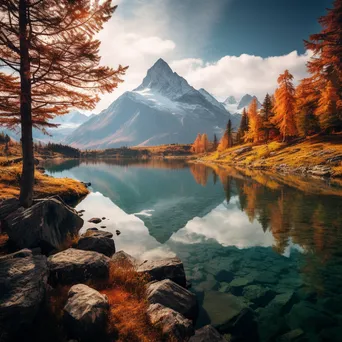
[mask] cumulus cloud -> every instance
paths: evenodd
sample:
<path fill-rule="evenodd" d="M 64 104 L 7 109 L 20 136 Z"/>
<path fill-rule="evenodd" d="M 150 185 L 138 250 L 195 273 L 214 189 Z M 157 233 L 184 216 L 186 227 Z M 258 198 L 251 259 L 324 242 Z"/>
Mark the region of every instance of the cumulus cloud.
<path fill-rule="evenodd" d="M 306 63 L 313 54 L 309 51 L 301 55 L 294 51 L 286 55 L 264 58 L 257 56 L 243 54 L 239 56 L 226 56 L 213 63 L 205 63 L 202 59 L 191 58 L 173 61 L 170 66 L 178 73 L 188 80 L 189 83 L 196 88 L 204 88 L 220 99 L 223 100 L 231 95 L 238 97 L 248 93 L 258 96 L 261 100 L 267 92 L 272 93 L 275 89 L 277 85 L 277 79 L 280 73 L 287 69 L 291 72 L 297 82 L 301 79 L 307 76 Z"/>

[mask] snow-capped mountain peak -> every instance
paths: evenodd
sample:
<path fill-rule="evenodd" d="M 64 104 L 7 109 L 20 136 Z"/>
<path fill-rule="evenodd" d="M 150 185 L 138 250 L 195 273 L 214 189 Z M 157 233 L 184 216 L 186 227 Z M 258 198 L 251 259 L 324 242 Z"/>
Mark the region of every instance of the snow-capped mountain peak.
<path fill-rule="evenodd" d="M 230 96 L 222 103 L 227 104 L 236 104 L 237 102 L 236 98 L 234 96 Z"/>
<path fill-rule="evenodd" d="M 182 96 L 190 91 L 194 90 L 193 89 L 184 78 L 173 72 L 169 65 L 162 59 L 159 59 L 148 71 L 146 76 L 143 81 L 141 85 L 133 91 L 141 92 L 148 88 L 151 92 L 156 92 L 170 99 L 175 99 Z"/>

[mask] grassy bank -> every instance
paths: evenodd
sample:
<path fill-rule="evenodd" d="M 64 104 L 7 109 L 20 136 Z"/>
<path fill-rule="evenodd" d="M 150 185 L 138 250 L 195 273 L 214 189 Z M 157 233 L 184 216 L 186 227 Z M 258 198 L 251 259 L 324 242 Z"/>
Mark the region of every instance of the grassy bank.
<path fill-rule="evenodd" d="M 218 151 L 199 156 L 198 161 L 209 164 L 218 164 L 231 166 L 248 169 L 258 169 L 274 171 L 280 171 L 286 173 L 310 174 L 320 176 L 342 177 L 342 134 L 335 135 L 317 136 L 302 140 L 290 143 L 272 142 L 268 144 L 254 146 L 250 144 L 241 145 L 230 148 L 221 152 Z"/>
<path fill-rule="evenodd" d="M 0 200 L 19 196 L 20 188 L 20 178 L 22 166 L 21 159 L 21 149 L 19 144 L 13 143 L 9 146 L 9 153 L 4 153 L 4 145 L 0 145 Z M 34 194 L 35 198 L 41 198 L 49 196 L 58 195 L 64 200 L 68 202 L 73 201 L 86 196 L 89 192 L 85 185 L 75 180 L 64 178 L 57 179 L 46 175 L 36 169 L 35 174 L 35 179 Z M 64 156 L 59 154 L 53 154 L 51 158 L 60 158 Z M 38 161 L 46 157 L 39 154 L 36 157 Z"/>

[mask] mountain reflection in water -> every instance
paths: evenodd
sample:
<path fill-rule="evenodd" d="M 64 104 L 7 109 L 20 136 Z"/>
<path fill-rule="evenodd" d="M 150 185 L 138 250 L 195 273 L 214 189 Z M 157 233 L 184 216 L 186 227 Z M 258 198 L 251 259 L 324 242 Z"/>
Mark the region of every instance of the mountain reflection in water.
<path fill-rule="evenodd" d="M 259 333 L 262 341 L 272 341 L 284 332 L 299 328 L 304 330 L 309 341 L 339 341 L 342 313 L 342 296 L 340 292 L 342 284 L 342 196 L 342 189 L 338 182 L 253 171 L 241 171 L 214 166 L 210 168 L 200 164 L 187 164 L 182 161 L 153 161 L 70 161 L 64 163 L 45 165 L 48 173 L 56 177 L 70 177 L 92 183 L 92 193 L 78 205 L 76 209 L 84 209 L 85 229 L 94 225 L 86 222 L 91 217 L 106 217 L 102 224 L 110 231 L 120 230 L 121 234 L 114 237 L 117 250 L 122 249 L 142 260 L 177 255 L 184 261 L 187 276 L 200 300 L 201 310 L 198 322 L 199 326 L 209 323 L 222 326 L 230 315 L 231 299 L 238 300 L 241 305 L 252 307 L 257 317 Z M 280 294 L 290 299 L 282 306 L 274 303 Z M 266 293 L 271 294 L 258 302 L 250 293 Z"/>

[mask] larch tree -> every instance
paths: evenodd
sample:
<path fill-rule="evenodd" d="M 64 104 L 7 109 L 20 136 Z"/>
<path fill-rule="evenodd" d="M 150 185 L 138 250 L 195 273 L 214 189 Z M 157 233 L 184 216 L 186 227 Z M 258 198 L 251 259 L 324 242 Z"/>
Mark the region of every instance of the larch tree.
<path fill-rule="evenodd" d="M 0 74 L 0 124 L 11 128 L 21 125 L 21 137 L 23 161 L 23 166 L 21 179 L 20 202 L 25 207 L 31 206 L 33 197 L 34 173 L 34 154 L 32 132 L 32 127 L 44 130 L 48 127 L 55 126 L 49 122 L 57 115 L 64 115 L 72 108 L 93 109 L 98 101 L 100 93 L 111 92 L 121 81 L 120 77 L 125 74 L 126 68 L 119 66 L 116 70 L 105 66 L 101 66 L 99 53 L 100 41 L 95 39 L 95 35 L 103 28 L 103 24 L 109 20 L 117 7 L 111 5 L 111 0 L 106 0 L 102 2 L 85 0 L 2 0 L 0 4 L 0 67 L 6 67 Z"/>
<path fill-rule="evenodd" d="M 257 99 L 255 98 L 254 97 L 248 108 L 248 119 L 249 127 L 244 139 L 247 141 L 258 142 L 260 139 L 261 119 L 260 116 L 258 112 L 258 106 Z"/>
<path fill-rule="evenodd" d="M 193 144 L 192 149 L 194 153 L 201 153 L 202 137 L 202 135 L 200 134 L 198 134 Z"/>
<path fill-rule="evenodd" d="M 328 14 L 319 19 L 322 29 L 320 33 L 311 35 L 309 40 L 305 42 L 306 48 L 312 51 L 314 55 L 307 64 L 308 70 L 311 74 L 311 82 L 314 88 L 320 90 L 321 94 L 321 99 L 317 114 L 320 116 L 324 115 L 326 118 L 329 114 L 322 114 L 322 109 L 327 107 L 334 117 L 330 120 L 325 118 L 323 121 L 329 123 L 329 128 L 333 128 L 342 129 L 342 32 L 341 28 L 342 24 L 342 0 L 335 0 L 333 4 L 333 8 L 328 10 Z M 329 93 L 332 96 L 335 103 L 327 103 L 327 97 Z M 333 107 L 337 109 L 332 112 L 331 111 Z M 333 122 L 334 127 L 330 126 Z"/>
<path fill-rule="evenodd" d="M 204 133 L 203 135 L 202 133 L 201 140 L 201 145 L 202 151 L 200 152 L 207 152 L 209 149 L 209 141 L 208 137 L 206 133 Z"/>
<path fill-rule="evenodd" d="M 320 95 L 319 104 L 316 110 L 316 114 L 318 115 L 320 126 L 322 129 L 331 131 L 335 128 L 339 128 L 341 122 L 338 109 L 338 105 L 337 105 L 339 98 L 338 92 L 334 85 L 332 81 L 328 81 L 327 86 L 322 90 Z"/>
<path fill-rule="evenodd" d="M 292 82 L 293 78 L 292 74 L 286 69 L 285 72 L 279 76 L 278 81 L 279 86 L 276 90 L 275 95 L 275 109 L 274 107 L 275 114 L 271 121 L 277 126 L 282 136 L 284 142 L 288 137 L 292 137 L 297 135 L 297 131 L 295 119 L 296 107 L 295 89 Z"/>
<path fill-rule="evenodd" d="M 299 84 L 296 89 L 296 125 L 299 136 L 305 137 L 311 134 L 313 134 L 319 131 L 320 126 L 319 126 L 317 117 L 315 113 L 318 106 L 320 94 L 319 90 L 314 88 L 312 84 L 312 80 L 309 78 L 304 78 Z"/>

